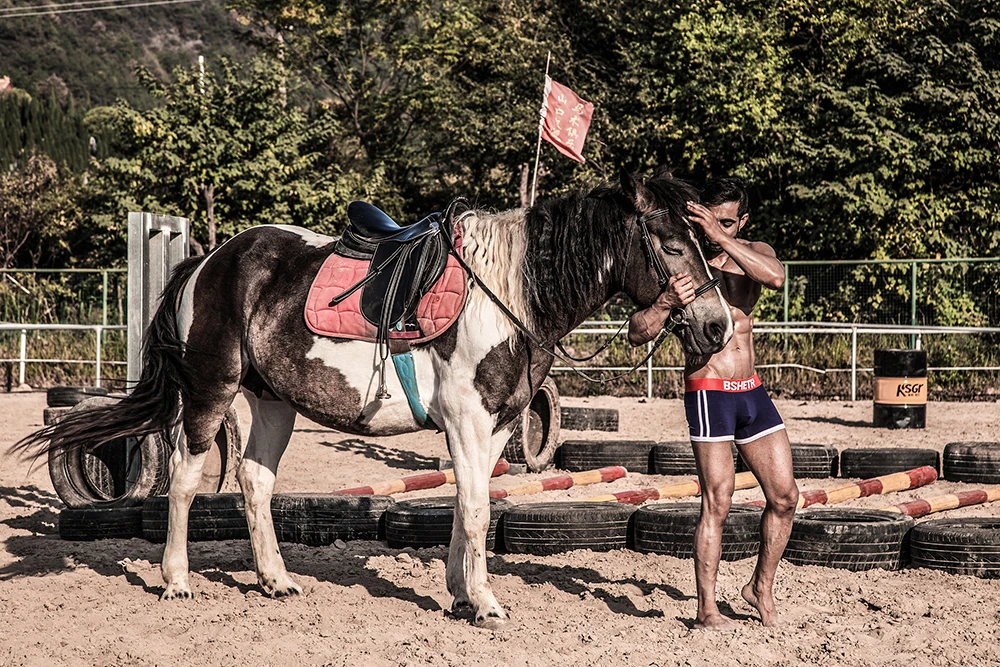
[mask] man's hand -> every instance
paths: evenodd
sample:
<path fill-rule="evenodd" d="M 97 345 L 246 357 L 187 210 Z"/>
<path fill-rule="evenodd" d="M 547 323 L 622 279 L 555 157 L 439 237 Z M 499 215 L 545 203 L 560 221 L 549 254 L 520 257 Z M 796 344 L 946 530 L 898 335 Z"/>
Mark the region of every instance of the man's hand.
<path fill-rule="evenodd" d="M 695 300 L 695 290 L 692 278 L 688 273 L 679 273 L 670 277 L 668 284 L 650 307 L 637 312 L 630 318 L 628 338 L 632 345 L 639 345 L 648 342 L 657 336 L 664 326 L 667 319 L 674 308 L 683 307 Z"/>
<path fill-rule="evenodd" d="M 667 312 L 679 307 L 683 307 L 695 300 L 695 287 L 692 277 L 686 273 L 678 273 L 669 278 L 668 284 L 658 297 L 655 303 L 655 306 Z"/>
<path fill-rule="evenodd" d="M 715 214 L 706 207 L 701 204 L 688 201 L 687 206 L 690 220 L 697 224 L 704 230 L 706 238 L 717 245 L 723 240 L 729 238 Z"/>

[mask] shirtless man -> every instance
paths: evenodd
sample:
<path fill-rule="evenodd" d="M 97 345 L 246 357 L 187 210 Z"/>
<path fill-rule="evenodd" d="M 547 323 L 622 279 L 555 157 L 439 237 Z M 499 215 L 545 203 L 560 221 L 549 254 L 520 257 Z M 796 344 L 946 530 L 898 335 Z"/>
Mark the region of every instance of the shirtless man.
<path fill-rule="evenodd" d="M 753 312 L 763 286 L 779 290 L 784 282 L 784 268 L 769 245 L 737 238 L 749 219 L 747 193 L 741 181 L 731 178 L 709 180 L 701 194 L 703 204 L 688 202 L 689 219 L 705 231 L 705 255 L 714 275 L 721 278 L 720 290 L 730 306 L 735 333 L 724 349 L 711 356 L 686 358 L 685 381 L 685 409 L 702 491 L 701 516 L 693 539 L 698 602 L 695 628 L 726 629 L 734 622 L 720 614 L 716 600 L 716 584 L 721 551 L 722 527 L 731 506 L 735 473 L 731 448 L 734 441 L 748 467 L 759 480 L 766 499 L 760 530 L 761 544 L 756 570 L 741 592 L 745 600 L 759 611 L 763 626 L 775 626 L 777 619 L 772 591 L 775 573 L 790 533 L 799 493 L 793 477 L 789 441 L 782 421 L 755 372 L 752 336 Z M 688 304 L 695 299 L 693 278 L 683 273 L 671 277 L 667 287 L 651 307 L 635 314 L 630 321 L 629 340 L 635 346 L 656 337 L 672 308 Z"/>

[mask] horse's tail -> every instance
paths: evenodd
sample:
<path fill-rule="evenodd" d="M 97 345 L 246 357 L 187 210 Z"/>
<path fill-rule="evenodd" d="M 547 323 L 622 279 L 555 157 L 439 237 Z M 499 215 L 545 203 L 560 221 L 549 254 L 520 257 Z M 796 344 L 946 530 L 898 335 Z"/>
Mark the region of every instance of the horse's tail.
<path fill-rule="evenodd" d="M 34 453 L 41 455 L 50 452 L 65 454 L 74 450 L 91 450 L 103 444 L 123 438 L 141 438 L 156 432 L 165 432 L 180 421 L 180 400 L 188 385 L 188 374 L 183 357 L 184 345 L 177 334 L 176 305 L 183 288 L 205 257 L 191 257 L 177 265 L 161 296 L 159 306 L 146 332 L 142 355 L 143 367 L 139 380 L 129 395 L 113 404 L 66 415 L 57 422 L 35 432 L 16 443 L 12 448 L 24 454 Z"/>

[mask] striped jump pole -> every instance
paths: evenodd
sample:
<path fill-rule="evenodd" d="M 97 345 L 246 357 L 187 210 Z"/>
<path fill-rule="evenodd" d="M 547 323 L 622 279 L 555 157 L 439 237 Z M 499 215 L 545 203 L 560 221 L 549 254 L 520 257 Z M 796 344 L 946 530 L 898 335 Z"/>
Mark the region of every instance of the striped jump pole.
<path fill-rule="evenodd" d="M 338 494 L 361 495 L 390 495 L 410 491 L 434 488 L 446 484 L 455 484 L 454 469 L 444 470 L 408 476 L 399 479 L 378 483 L 371 486 L 366 486 L 337 490 L 332 493 Z M 509 463 L 504 459 L 500 459 L 497 463 L 491 476 L 495 477 L 507 473 L 510 468 Z"/>
<path fill-rule="evenodd" d="M 842 486 L 826 489 L 820 489 L 801 492 L 797 507 L 799 509 L 818 504 L 828 505 L 873 495 L 878 495 L 922 487 L 937 480 L 937 474 L 934 468 L 926 466 L 910 470 L 868 479 Z M 759 506 L 766 506 L 766 500 L 759 500 L 748 503 Z"/>
<path fill-rule="evenodd" d="M 659 487 L 624 491 L 616 493 L 596 496 L 584 499 L 589 502 L 614 502 L 640 505 L 647 501 L 671 498 L 682 498 L 700 495 L 701 489 L 697 479 L 684 482 L 667 485 Z M 743 472 L 735 474 L 735 490 L 754 488 L 760 485 L 751 472 Z"/>
<path fill-rule="evenodd" d="M 552 477 L 540 480 L 525 483 L 515 487 L 490 491 L 490 498 L 500 499 L 515 495 L 530 495 L 552 490 L 564 490 L 572 487 L 609 482 L 625 477 L 627 473 L 626 468 L 619 466 L 611 466 L 603 468 Z"/>
<path fill-rule="evenodd" d="M 1000 500 L 1000 486 L 994 486 L 983 489 L 979 489 L 938 496 L 926 499 L 906 502 L 900 504 L 878 508 L 881 510 L 899 513 L 916 518 L 934 513 L 966 506 L 988 503 Z"/>

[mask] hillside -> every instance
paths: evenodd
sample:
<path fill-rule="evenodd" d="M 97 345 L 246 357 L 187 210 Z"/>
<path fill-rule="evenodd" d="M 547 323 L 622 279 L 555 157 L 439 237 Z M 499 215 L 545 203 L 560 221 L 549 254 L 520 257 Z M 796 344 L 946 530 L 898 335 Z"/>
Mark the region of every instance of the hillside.
<path fill-rule="evenodd" d="M 141 108 L 147 108 L 154 102 L 136 80 L 132 70 L 139 63 L 164 76 L 177 65 L 191 65 L 200 54 L 211 60 L 223 55 L 241 58 L 253 50 L 241 37 L 246 31 L 224 7 L 224 0 L 206 0 L 195 3 L 14 18 L 0 17 L 0 77 L 9 76 L 13 86 L 47 98 L 54 89 L 60 99 L 70 92 L 79 106 L 109 105 L 120 97 Z M 26 0 L 0 0 L 0 8 L 28 7 Z"/>

